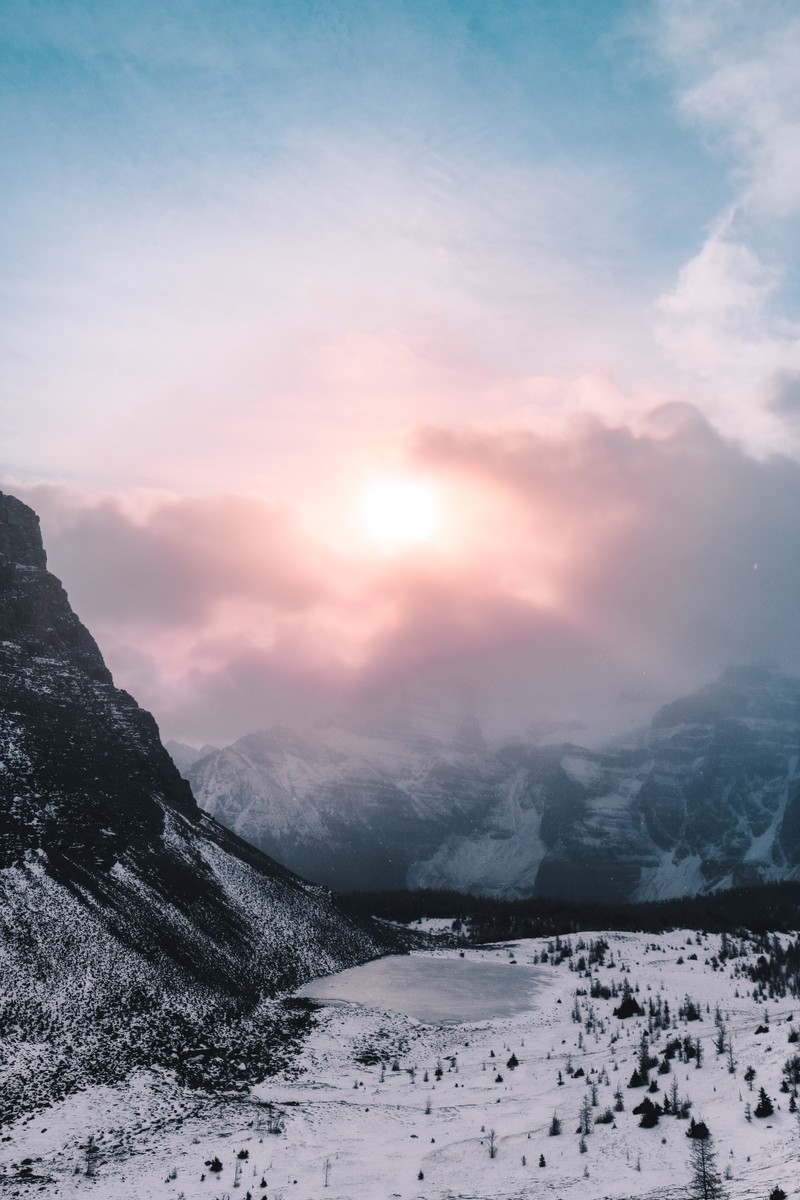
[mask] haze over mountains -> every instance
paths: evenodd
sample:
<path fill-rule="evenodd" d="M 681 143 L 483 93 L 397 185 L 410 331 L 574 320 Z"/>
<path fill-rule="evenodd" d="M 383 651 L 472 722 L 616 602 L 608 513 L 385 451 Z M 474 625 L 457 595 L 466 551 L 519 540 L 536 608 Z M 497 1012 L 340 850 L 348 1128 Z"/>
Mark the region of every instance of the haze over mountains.
<path fill-rule="evenodd" d="M 756 882 L 800 878 L 800 680 L 767 667 L 731 667 L 716 683 L 662 708 L 640 736 L 598 751 L 570 744 L 538 745 L 529 741 L 487 746 L 475 721 L 450 721 L 428 708 L 400 704 L 357 715 L 304 736 L 282 727 L 244 737 L 225 749 L 203 753 L 183 769 L 201 806 L 230 828 L 301 873 L 339 889 L 438 887 L 510 897 L 534 894 L 585 900 L 649 900 Z"/>

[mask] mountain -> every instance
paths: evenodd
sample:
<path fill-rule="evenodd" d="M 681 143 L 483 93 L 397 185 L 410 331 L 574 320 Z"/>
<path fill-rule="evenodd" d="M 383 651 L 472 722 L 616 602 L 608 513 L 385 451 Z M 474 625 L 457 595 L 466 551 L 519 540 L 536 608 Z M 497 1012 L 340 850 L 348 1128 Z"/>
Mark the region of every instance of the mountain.
<path fill-rule="evenodd" d="M 142 1061 L 178 1062 L 188 1042 L 205 1044 L 267 995 L 386 952 L 387 934 L 345 916 L 324 888 L 303 881 L 237 837 L 200 810 L 159 739 L 155 720 L 114 684 L 94 640 L 73 613 L 61 584 L 48 572 L 36 514 L 17 499 L 0 493 L 0 1026 L 3 1054 L 0 1064 L 0 1120 L 26 1097 L 59 1095 L 87 1078 L 115 1077 Z"/>
<path fill-rule="evenodd" d="M 200 804 L 241 835 L 299 870 L 343 889 L 442 888 L 512 897 L 536 894 L 591 901 L 651 900 L 764 881 L 800 878 L 800 680 L 771 668 L 730 668 L 717 682 L 662 709 L 635 742 L 593 750 L 574 745 L 540 746 L 524 742 L 487 747 L 474 723 L 469 738 L 446 732 L 439 719 L 408 734 L 407 722 L 375 729 L 329 726 L 303 738 L 283 728 L 242 738 L 232 746 L 199 759 L 186 771 Z"/>
<path fill-rule="evenodd" d="M 282 727 L 244 737 L 226 749 L 203 757 L 186 771 L 203 807 L 246 839 L 291 864 L 292 868 L 341 891 L 356 887 L 403 887 L 410 867 L 421 854 L 432 854 L 451 831 L 468 831 L 493 802 L 500 777 L 475 721 L 463 716 L 451 717 L 435 706 L 410 703 L 401 698 L 353 711 L 307 736 Z"/>
<path fill-rule="evenodd" d="M 186 743 L 175 740 L 165 741 L 164 746 L 181 775 L 186 779 L 186 773 L 193 764 L 202 758 L 217 751 L 218 747 L 207 743 L 198 749 Z"/>
<path fill-rule="evenodd" d="M 220 751 L 202 757 L 185 771 L 202 806 L 239 835 L 290 865 L 295 870 L 341 891 L 356 887 L 403 887 L 411 864 L 421 855 L 432 853 L 452 831 L 469 831 L 494 800 L 499 779 L 497 766 L 486 752 L 476 723 L 465 718 L 451 723 L 435 709 L 395 704 L 352 715 L 347 724 L 332 724 L 306 737 L 284 727 L 249 735 Z"/>

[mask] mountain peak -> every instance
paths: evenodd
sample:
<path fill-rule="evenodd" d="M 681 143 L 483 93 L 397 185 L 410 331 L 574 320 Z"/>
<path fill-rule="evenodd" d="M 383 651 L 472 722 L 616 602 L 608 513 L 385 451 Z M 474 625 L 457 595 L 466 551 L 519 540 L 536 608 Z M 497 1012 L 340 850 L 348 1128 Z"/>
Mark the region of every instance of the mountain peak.
<path fill-rule="evenodd" d="M 39 518 L 31 508 L 15 497 L 0 492 L 0 560 L 7 561 L 23 566 L 30 566 L 44 569 L 46 565 L 46 557 L 41 536 Z"/>
<path fill-rule="evenodd" d="M 66 661 L 95 680 L 111 685 L 112 680 L 96 642 L 74 613 L 60 581 L 47 570 L 46 554 L 43 547 L 38 517 L 33 510 L 13 496 L 0 493 L 0 644 L 0 650 L 9 668 L 14 665 L 8 661 L 18 655 L 30 665 L 43 658 Z"/>

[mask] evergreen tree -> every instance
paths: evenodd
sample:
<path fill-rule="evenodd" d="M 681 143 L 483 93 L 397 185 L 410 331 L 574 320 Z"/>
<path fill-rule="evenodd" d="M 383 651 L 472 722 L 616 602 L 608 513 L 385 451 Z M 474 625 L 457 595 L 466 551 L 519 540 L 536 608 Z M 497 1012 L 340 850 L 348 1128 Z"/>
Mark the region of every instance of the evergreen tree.
<path fill-rule="evenodd" d="M 774 1107 L 771 1100 L 766 1093 L 762 1086 L 759 1091 L 759 1099 L 755 1109 L 755 1116 L 759 1118 L 764 1118 L 772 1115 L 774 1111 Z"/>
<path fill-rule="evenodd" d="M 705 1138 L 695 1137 L 691 1139 L 690 1164 L 692 1175 L 688 1196 L 693 1200 L 724 1200 L 725 1193 L 720 1175 L 716 1165 L 716 1158 L 712 1144 L 710 1132 Z"/>

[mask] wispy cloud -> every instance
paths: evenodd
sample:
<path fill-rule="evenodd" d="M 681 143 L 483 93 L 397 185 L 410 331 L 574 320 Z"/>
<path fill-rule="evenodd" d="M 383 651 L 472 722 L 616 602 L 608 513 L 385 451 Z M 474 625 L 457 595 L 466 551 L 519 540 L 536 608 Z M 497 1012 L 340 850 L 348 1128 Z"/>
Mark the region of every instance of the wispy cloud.
<path fill-rule="evenodd" d="M 727 429 L 763 447 L 785 445 L 786 432 L 776 415 L 794 422 L 794 412 L 770 404 L 777 378 L 800 367 L 800 312 L 796 261 L 785 253 L 786 239 L 796 238 L 800 208 L 800 100 L 796 85 L 796 65 L 800 51 L 800 17 L 792 6 L 777 0 L 755 8 L 737 0 L 721 0 L 700 6 L 682 1 L 660 4 L 659 45 L 676 74 L 680 111 L 709 141 L 729 175 L 729 196 L 725 209 L 715 218 L 701 248 L 683 267 L 673 288 L 663 295 L 658 306 L 660 339 L 687 380 L 692 374 L 705 384 L 707 410 Z"/>

